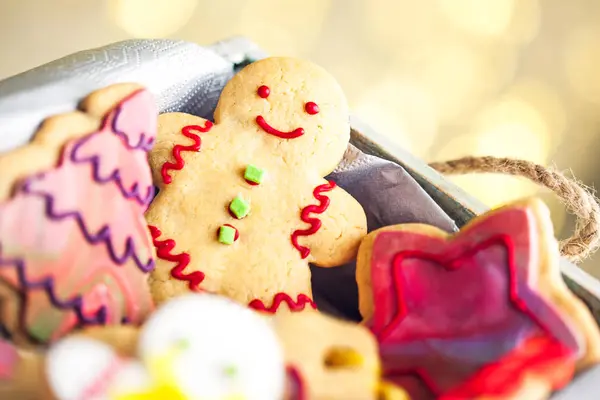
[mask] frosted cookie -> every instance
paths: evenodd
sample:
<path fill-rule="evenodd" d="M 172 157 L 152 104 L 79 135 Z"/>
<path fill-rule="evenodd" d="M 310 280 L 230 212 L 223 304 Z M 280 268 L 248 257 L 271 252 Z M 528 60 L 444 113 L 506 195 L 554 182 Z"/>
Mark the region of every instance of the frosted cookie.
<path fill-rule="evenodd" d="M 365 323 L 378 338 L 385 378 L 409 390 L 413 399 L 545 399 L 553 391 L 566 385 L 576 371 L 599 361 L 600 337 L 594 321 L 586 307 L 568 290 L 561 277 L 558 266 L 558 249 L 547 208 L 538 200 L 529 200 L 510 205 L 478 217 L 453 237 L 431 226 L 411 224 L 388 227 L 370 233 L 361 244 L 357 267 L 357 279 L 359 290 L 359 307 Z"/>
<path fill-rule="evenodd" d="M 171 113 L 160 115 L 157 142 L 149 157 L 155 181 L 160 190 L 146 214 L 157 250 L 158 262 L 150 282 L 154 299 L 158 302 L 189 291 L 203 290 L 224 295 L 257 310 L 274 313 L 282 306 L 286 310 L 299 311 L 315 308 L 311 292 L 309 262 L 325 268 L 340 265 L 354 258 L 360 241 L 366 232 L 366 218 L 361 206 L 335 183 L 323 179 L 341 160 L 349 140 L 349 116 L 347 103 L 340 87 L 326 71 L 308 62 L 289 58 L 270 58 L 248 65 L 225 86 L 215 113 L 215 124 L 189 114 Z"/>
<path fill-rule="evenodd" d="M 155 141 L 157 108 L 149 92 L 133 84 L 118 84 L 92 93 L 81 103 L 81 110 L 48 118 L 39 129 L 30 144 L 0 156 L 0 316 L 1 331 L 18 343 L 39 343 L 56 339 L 74 328 L 82 326 L 141 322 L 153 307 L 146 274 L 154 268 L 154 249 L 143 215 L 154 194 L 151 174 L 147 161 L 147 153 Z"/>
<path fill-rule="evenodd" d="M 281 400 L 284 391 L 285 371 L 282 352 L 276 336 L 267 319 L 225 298 L 207 294 L 190 294 L 167 302 L 151 316 L 140 332 L 136 357 L 124 357 L 116 353 L 113 348 L 100 342 L 81 335 L 64 339 L 51 347 L 46 358 L 46 371 L 50 388 L 59 400 L 85 399 L 90 400 L 161 400 L 165 399 L 216 400 Z"/>
<path fill-rule="evenodd" d="M 280 313 L 273 317 L 274 327 L 283 347 L 289 371 L 296 378 L 301 394 L 296 397 L 305 400 L 316 399 L 359 399 L 363 400 L 378 399 L 380 386 L 380 366 L 377 342 L 371 333 L 363 326 L 333 318 L 317 312 L 306 312 L 304 313 Z M 392 400 L 394 398 L 389 396 L 380 398 Z M 386 390 L 387 395 L 391 390 Z"/>

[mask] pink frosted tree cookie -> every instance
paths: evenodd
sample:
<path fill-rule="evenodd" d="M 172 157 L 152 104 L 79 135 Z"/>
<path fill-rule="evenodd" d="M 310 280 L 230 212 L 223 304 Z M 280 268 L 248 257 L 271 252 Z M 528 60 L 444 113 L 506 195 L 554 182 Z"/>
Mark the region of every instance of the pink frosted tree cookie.
<path fill-rule="evenodd" d="M 93 93 L 84 100 L 81 111 L 52 117 L 45 121 L 30 144 L 0 157 L 3 175 L 0 181 L 0 291 L 1 323 L 5 331 L 16 340 L 44 342 L 58 338 L 74 328 L 82 326 L 141 322 L 152 307 L 146 276 L 154 267 L 152 242 L 142 215 L 155 194 L 146 155 L 155 141 L 157 109 L 150 93 L 136 86 L 123 84 L 109 87 Z"/>

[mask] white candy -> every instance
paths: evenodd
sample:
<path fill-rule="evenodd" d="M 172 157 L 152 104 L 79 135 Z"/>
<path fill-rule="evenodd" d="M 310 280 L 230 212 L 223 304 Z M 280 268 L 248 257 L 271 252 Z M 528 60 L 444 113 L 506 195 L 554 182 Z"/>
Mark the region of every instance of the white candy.
<path fill-rule="evenodd" d="M 145 359 L 156 354 L 164 354 L 180 341 L 185 341 L 188 347 L 175 361 L 174 366 L 176 379 L 184 393 L 194 399 L 203 398 L 218 399 L 233 394 L 243 394 L 247 400 L 278 400 L 282 396 L 285 376 L 283 355 L 277 337 L 266 319 L 252 311 L 224 297 L 206 294 L 191 294 L 176 298 L 157 310 L 147 322 L 139 343 L 140 358 Z"/>
<path fill-rule="evenodd" d="M 46 364 L 46 370 L 50 386 L 58 398 L 62 400 L 78 400 L 83 398 L 86 391 L 98 381 L 100 372 L 109 370 L 119 359 L 111 347 L 99 342 L 81 337 L 74 337 L 65 339 L 51 347 L 47 355 Z M 109 398 L 99 393 L 97 396 L 86 397 L 86 400 L 104 400 Z"/>

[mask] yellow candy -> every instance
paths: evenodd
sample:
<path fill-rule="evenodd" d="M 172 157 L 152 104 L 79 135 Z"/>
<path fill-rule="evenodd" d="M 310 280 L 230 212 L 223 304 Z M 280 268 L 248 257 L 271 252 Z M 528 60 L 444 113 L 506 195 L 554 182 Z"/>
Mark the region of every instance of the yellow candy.
<path fill-rule="evenodd" d="M 172 367 L 175 359 L 179 354 L 182 349 L 174 347 L 164 354 L 154 357 L 149 357 L 146 361 L 147 368 L 151 378 L 154 383 L 149 389 L 139 392 L 134 393 L 120 394 L 113 396 L 114 400 L 187 400 L 187 396 L 178 388 Z"/>
<path fill-rule="evenodd" d="M 178 389 L 173 387 L 159 386 L 155 386 L 147 391 L 135 393 L 125 394 L 114 396 L 114 400 L 167 400 L 165 399 L 174 400 L 187 400 L 187 396 L 182 393 Z"/>
<path fill-rule="evenodd" d="M 378 390 L 378 400 L 410 400 L 410 398 L 404 390 L 397 386 L 391 383 L 385 381 L 380 383 Z"/>
<path fill-rule="evenodd" d="M 325 361 L 326 365 L 331 368 L 340 367 L 344 367 L 361 366 L 364 361 L 362 355 L 356 351 L 350 348 L 334 348 L 327 353 Z"/>

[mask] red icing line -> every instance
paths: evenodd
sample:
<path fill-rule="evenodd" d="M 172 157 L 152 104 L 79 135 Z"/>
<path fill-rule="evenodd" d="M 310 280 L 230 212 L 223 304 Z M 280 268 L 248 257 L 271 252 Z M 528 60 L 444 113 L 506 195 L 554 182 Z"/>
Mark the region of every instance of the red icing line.
<path fill-rule="evenodd" d="M 308 304 L 312 309 L 317 309 L 316 305 L 310 297 L 304 294 L 299 294 L 296 301 L 291 298 L 287 293 L 280 292 L 275 295 L 273 299 L 272 305 L 270 307 L 266 307 L 260 299 L 256 299 L 250 302 L 248 306 L 253 309 L 260 311 L 271 313 L 275 313 L 284 301 L 288 306 L 291 311 L 301 311 L 305 309 Z"/>
<path fill-rule="evenodd" d="M 570 355 L 570 351 L 564 346 L 549 338 L 538 336 L 526 340 L 523 344 L 495 363 L 486 366 L 482 368 L 464 383 L 441 396 L 438 400 L 453 400 L 475 398 L 479 397 L 483 394 L 487 396 L 500 396 L 517 391 L 522 383 L 519 377 L 522 370 L 527 370 L 531 375 L 548 377 L 553 390 L 559 389 L 567 385 L 573 377 L 575 370 L 575 361 Z M 493 391 L 494 388 L 502 388 L 501 391 Z"/>
<path fill-rule="evenodd" d="M 319 205 L 309 205 L 303 208 L 301 212 L 301 220 L 306 223 L 310 224 L 310 228 L 303 230 L 295 230 L 291 236 L 291 240 L 294 247 L 300 252 L 302 259 L 307 258 L 310 253 L 310 249 L 308 247 L 302 246 L 298 243 L 298 237 L 303 236 L 308 236 L 316 233 L 322 225 L 322 222 L 317 218 L 311 218 L 310 213 L 320 214 L 324 213 L 330 205 L 330 199 L 326 196 L 322 195 L 321 193 L 333 190 L 336 186 L 335 182 L 329 180 L 328 183 L 316 187 L 313 192 L 313 197 L 319 201 Z"/>
<path fill-rule="evenodd" d="M 317 114 L 320 111 L 318 106 L 316 103 L 312 102 L 307 102 L 305 105 L 305 110 L 308 114 L 313 115 Z"/>
<path fill-rule="evenodd" d="M 176 247 L 176 242 L 172 239 L 158 240 L 162 233 L 157 227 L 149 225 L 150 232 L 153 240 L 153 244 L 157 250 L 157 256 L 161 259 L 177 263 L 177 265 L 171 269 L 171 276 L 176 279 L 183 281 L 187 281 L 189 286 L 190 290 L 196 291 L 200 290 L 199 286 L 205 278 L 205 274 L 200 271 L 195 271 L 188 274 L 184 273 L 184 269 L 188 266 L 191 259 L 189 254 L 187 253 L 172 254 L 171 251 Z"/>
<path fill-rule="evenodd" d="M 290 139 L 297 138 L 301 136 L 305 133 L 303 128 L 299 127 L 292 131 L 288 132 L 283 132 L 274 128 L 269 125 L 263 117 L 259 115 L 256 118 L 256 122 L 262 130 L 269 134 L 285 139 Z"/>
<path fill-rule="evenodd" d="M 170 162 L 166 162 L 162 165 L 161 172 L 164 184 L 169 184 L 172 182 L 172 178 L 169 174 L 169 170 L 182 170 L 185 164 L 185 163 L 181 156 L 181 151 L 199 151 L 201 146 L 201 140 L 199 136 L 193 133 L 193 131 L 198 131 L 204 133 L 209 131 L 213 125 L 211 121 L 205 121 L 205 126 L 194 125 L 186 126 L 181 131 L 183 135 L 193 140 L 195 143 L 188 145 L 175 145 L 172 150 L 172 153 L 175 163 Z"/>
<path fill-rule="evenodd" d="M 526 339 L 515 353 L 511 353 L 494 363 L 489 364 L 483 367 L 469 379 L 457 388 L 447 393 L 443 393 L 425 369 L 417 367 L 403 370 L 386 370 L 386 375 L 417 375 L 435 395 L 437 399 L 452 400 L 477 397 L 484 395 L 503 395 L 507 393 L 506 388 L 513 384 L 519 383 L 519 372 L 524 369 L 556 365 L 558 361 L 569 368 L 574 367 L 574 360 L 568 360 L 573 352 L 555 339 L 549 330 L 528 307 L 526 303 L 519 297 L 517 281 L 518 275 L 516 270 L 514 245 L 510 236 L 506 234 L 498 234 L 474 246 L 460 256 L 451 260 L 445 260 L 443 254 L 431 254 L 416 250 L 408 250 L 397 253 L 394 258 L 392 272 L 396 285 L 400 282 L 405 282 L 400 271 L 404 260 L 411 259 L 419 259 L 433 262 L 450 271 L 460 268 L 462 260 L 467 259 L 482 250 L 497 245 L 504 246 L 507 250 L 507 261 L 509 276 L 509 300 L 517 310 L 523 313 L 529 318 L 549 337 L 533 338 Z M 403 291 L 401 287 L 395 287 L 396 302 L 398 309 L 396 315 L 389 324 L 381 329 L 372 329 L 375 335 L 380 343 L 397 330 L 400 324 L 409 313 L 402 296 Z M 477 396 L 455 397 L 453 393 L 454 390 L 458 393 L 477 393 Z M 375 325 L 382 327 L 382 316 L 376 314 L 373 321 Z M 490 385 L 491 376 L 494 382 L 503 382 L 501 388 Z M 554 384 L 564 385 L 565 378 L 550 382 Z M 438 336 L 437 338 L 450 338 L 451 335 Z M 381 296 L 385 293 L 374 291 Z M 552 389 L 556 389 L 560 386 L 553 386 Z M 379 303 L 376 298 L 375 304 Z"/>
<path fill-rule="evenodd" d="M 245 181 L 249 184 L 253 186 L 258 186 L 259 184 L 260 183 L 253 182 L 249 180 L 245 179 Z"/>

